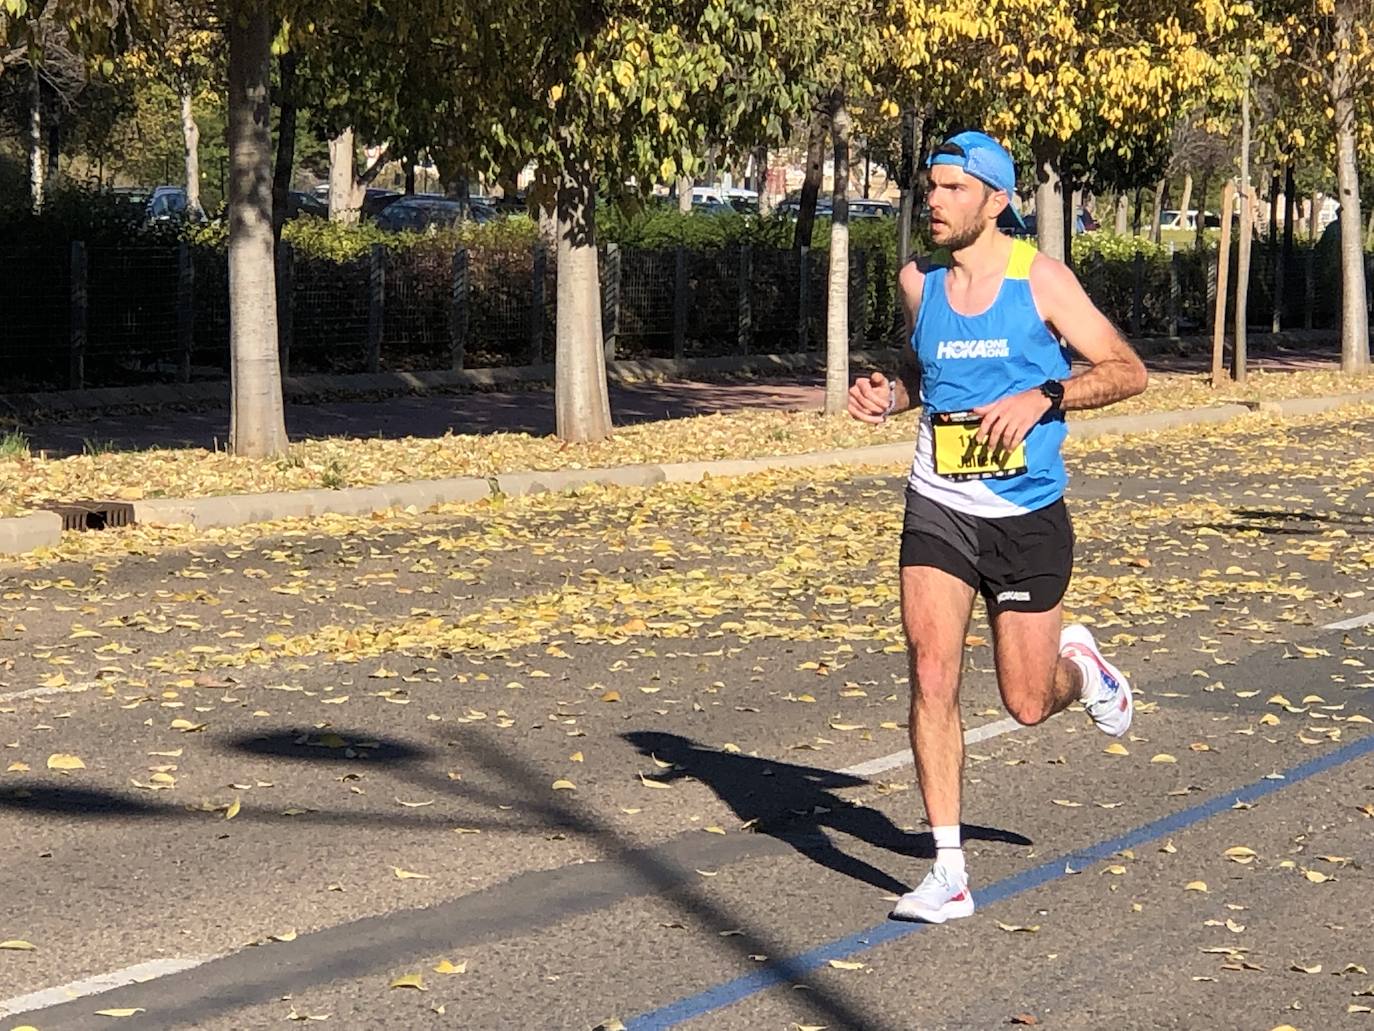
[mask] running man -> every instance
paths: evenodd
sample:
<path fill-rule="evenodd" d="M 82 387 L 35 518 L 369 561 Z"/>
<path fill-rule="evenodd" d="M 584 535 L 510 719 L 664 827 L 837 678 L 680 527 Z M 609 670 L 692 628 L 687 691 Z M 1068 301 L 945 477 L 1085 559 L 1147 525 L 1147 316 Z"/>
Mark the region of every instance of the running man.
<path fill-rule="evenodd" d="M 908 647 L 911 689 L 909 731 L 922 795 L 937 852 L 933 870 L 892 911 L 895 918 L 939 923 L 975 912 L 961 842 L 961 797 L 964 750 L 958 697 L 964 640 L 976 593 L 983 596 L 989 612 L 999 690 L 1008 712 L 1021 724 L 1037 725 L 1077 700 L 1105 733 L 1121 737 L 1130 727 L 1134 707 L 1127 679 L 1102 656 L 1085 626 L 1063 626 L 1062 600 L 1072 573 L 1074 536 L 1063 498 L 1068 478 L 1061 455 L 1066 410 L 1100 408 L 1144 391 L 1147 371 L 1126 340 L 1091 302 L 1068 266 L 997 230 L 997 218 L 1012 202 L 1016 180 L 1013 160 L 1004 148 L 984 133 L 964 131 L 937 148 L 929 159 L 931 233 L 937 249 L 928 260 L 904 264 L 899 279 L 911 344 L 899 373 L 891 379 L 878 372 L 857 380 L 849 392 L 849 414 L 873 425 L 919 404 L 922 409 L 900 543 L 901 610 Z M 1071 377 L 1066 343 L 1092 366 Z"/>

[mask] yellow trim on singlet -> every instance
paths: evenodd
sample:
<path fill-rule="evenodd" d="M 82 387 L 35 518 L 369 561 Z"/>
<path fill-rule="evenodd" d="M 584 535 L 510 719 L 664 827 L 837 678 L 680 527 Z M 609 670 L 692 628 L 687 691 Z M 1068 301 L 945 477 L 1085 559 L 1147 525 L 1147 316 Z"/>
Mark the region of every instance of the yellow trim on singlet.
<path fill-rule="evenodd" d="M 1011 252 L 1005 276 L 1007 279 L 1022 280 L 1029 279 L 1032 262 L 1038 252 L 1036 247 L 1028 241 L 1021 239 L 1013 239 Z"/>

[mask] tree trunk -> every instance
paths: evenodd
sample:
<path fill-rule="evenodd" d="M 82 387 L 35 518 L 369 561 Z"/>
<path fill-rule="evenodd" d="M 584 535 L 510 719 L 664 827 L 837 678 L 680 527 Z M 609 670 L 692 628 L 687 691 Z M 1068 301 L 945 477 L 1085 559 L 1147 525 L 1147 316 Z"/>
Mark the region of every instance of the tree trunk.
<path fill-rule="evenodd" d="M 416 192 L 416 170 L 415 165 L 416 159 L 409 157 L 402 157 L 403 169 L 403 190 L 406 196 L 413 196 Z M 514 196 L 514 191 L 507 194 L 503 190 L 503 196 Z"/>
<path fill-rule="evenodd" d="M 42 96 L 40 64 L 37 58 L 35 45 L 30 42 L 29 149 L 29 181 L 33 212 L 40 212 L 44 203 L 44 186 Z"/>
<path fill-rule="evenodd" d="M 1278 226 L 1279 196 L 1281 192 L 1281 175 L 1279 167 L 1276 163 L 1271 176 L 1268 217 L 1269 221 L 1268 232 L 1268 240 L 1271 246 L 1277 241 Z"/>
<path fill-rule="evenodd" d="M 601 440 L 611 433 L 611 424 L 602 329 L 598 260 L 595 239 L 595 191 L 590 163 L 580 157 L 565 155 L 565 169 L 559 185 L 557 199 L 557 277 L 555 387 L 556 433 L 564 441 L 581 442 Z"/>
<path fill-rule="evenodd" d="M 692 205 L 694 181 L 691 177 L 679 176 L 676 184 L 678 211 L 683 214 L 690 213 L 692 209 Z"/>
<path fill-rule="evenodd" d="M 1132 220 L 1132 234 L 1139 237 L 1141 230 L 1141 225 L 1143 189 L 1137 188 L 1134 195 L 1134 200 Z"/>
<path fill-rule="evenodd" d="M 1235 185 L 1229 179 L 1222 190 L 1221 203 L 1225 214 L 1221 221 L 1219 245 L 1218 249 L 1213 337 L 1211 384 L 1214 389 L 1219 389 L 1226 378 L 1224 359 L 1225 329 L 1230 261 L 1231 223 L 1229 212 L 1234 200 Z"/>
<path fill-rule="evenodd" d="M 253 459 L 283 454 L 287 446 L 278 353 L 271 195 L 270 68 L 273 21 L 269 8 L 246 3 L 230 5 L 227 21 L 229 54 L 228 143 L 230 156 L 228 265 L 229 269 L 230 348 L 232 363 L 230 445 L 234 454 Z"/>
<path fill-rule="evenodd" d="M 1368 218 L 1365 237 L 1365 249 L 1374 249 L 1374 206 L 1372 206 Z"/>
<path fill-rule="evenodd" d="M 1355 91 L 1352 50 L 1357 0 L 1335 0 L 1335 61 L 1331 78 L 1331 102 L 1335 112 L 1336 155 L 1339 202 L 1342 299 L 1341 326 L 1341 366 L 1344 373 L 1366 372 L 1371 362 L 1364 259 L 1361 244 L 1361 219 L 1356 132 Z"/>
<path fill-rule="evenodd" d="M 1130 219 L 1129 198 L 1126 190 L 1117 194 L 1115 205 L 1114 233 L 1119 236 L 1129 235 L 1130 230 Z"/>
<path fill-rule="evenodd" d="M 329 181 L 329 220 L 349 224 L 357 224 L 366 189 L 358 186 L 354 171 L 355 138 L 353 128 L 349 127 L 329 141 L 330 170 Z"/>
<path fill-rule="evenodd" d="M 1242 99 L 1242 132 L 1240 156 L 1240 174 L 1241 216 L 1238 249 L 1232 358 L 1232 379 L 1238 384 L 1245 383 L 1247 368 L 1248 291 L 1255 195 L 1250 180 L 1250 96 L 1251 90 L 1248 69 Z M 1248 65 L 1249 48 L 1247 43 L 1246 56 Z"/>
<path fill-rule="evenodd" d="M 1072 242 L 1075 228 L 1078 206 L 1076 202 L 1077 192 L 1069 182 L 1061 183 L 1061 220 L 1063 227 L 1062 239 L 1063 257 L 1064 262 L 1072 268 L 1073 264 L 1072 255 Z"/>
<path fill-rule="evenodd" d="M 46 132 L 47 138 L 46 168 L 45 187 L 50 192 L 59 184 L 60 158 L 62 147 L 62 126 L 60 114 L 60 105 L 55 105 L 48 120 Z"/>
<path fill-rule="evenodd" d="M 1058 260 L 1064 260 L 1064 231 L 1063 198 L 1064 185 L 1060 178 L 1057 166 L 1059 154 L 1057 146 L 1043 145 L 1036 149 L 1035 155 L 1037 183 L 1035 207 L 1038 244 L 1040 252 Z"/>
<path fill-rule="evenodd" d="M 1194 245 L 1197 251 L 1201 253 L 1205 243 L 1206 215 L 1206 207 L 1210 188 L 1211 170 L 1206 170 L 1201 178 L 1198 197 Z"/>
<path fill-rule="evenodd" d="M 1159 244 L 1161 239 L 1161 218 L 1167 187 L 1167 179 L 1161 178 L 1156 185 L 1153 197 L 1150 231 L 1150 238 L 1153 243 Z"/>
<path fill-rule="evenodd" d="M 1311 198 L 1308 225 L 1308 234 L 1310 243 L 1316 243 L 1319 238 L 1321 230 L 1320 215 L 1324 202 L 1324 194 L 1319 190 L 1314 190 Z"/>
<path fill-rule="evenodd" d="M 1185 174 L 1179 209 L 1181 213 L 1184 224 L 1186 227 L 1186 218 L 1192 202 L 1194 183 L 1192 173 L 1189 172 Z M 1198 215 L 1198 220 L 1201 221 L 1202 217 L 1201 211 Z"/>
<path fill-rule="evenodd" d="M 899 267 L 904 264 L 910 253 L 911 232 L 913 223 L 913 184 L 915 164 L 915 125 L 919 115 L 914 107 L 906 107 L 902 113 L 900 135 L 898 232 L 897 259 Z"/>
<path fill-rule="evenodd" d="M 291 179 L 294 166 L 297 113 L 295 92 L 296 54 L 287 50 L 278 58 L 279 84 L 279 94 L 277 104 L 279 114 L 276 159 L 272 189 L 273 207 L 273 226 L 274 240 L 279 241 L 288 210 Z"/>
<path fill-rule="evenodd" d="M 810 128 L 805 176 L 801 193 L 797 221 L 794 231 L 793 249 L 811 247 L 817 199 L 822 181 L 824 146 L 828 128 L 823 116 L 817 115 Z"/>
<path fill-rule="evenodd" d="M 831 229 L 827 307 L 826 386 L 824 411 L 827 416 L 838 416 L 846 412 L 849 368 L 849 254 L 848 177 L 851 119 L 845 106 L 843 94 L 837 93 L 832 103 L 831 122 L 835 174 L 832 202 L 833 211 Z"/>
<path fill-rule="evenodd" d="M 1291 160 L 1286 165 L 1285 174 L 1284 197 L 1284 208 L 1283 262 L 1286 267 L 1291 264 L 1294 245 L 1296 190 L 1294 179 L 1294 166 Z"/>
<path fill-rule="evenodd" d="M 200 132 L 194 114 L 191 94 L 187 93 L 180 96 L 181 120 L 184 150 L 185 185 L 188 211 L 194 212 L 202 210 L 200 194 L 199 148 Z"/>

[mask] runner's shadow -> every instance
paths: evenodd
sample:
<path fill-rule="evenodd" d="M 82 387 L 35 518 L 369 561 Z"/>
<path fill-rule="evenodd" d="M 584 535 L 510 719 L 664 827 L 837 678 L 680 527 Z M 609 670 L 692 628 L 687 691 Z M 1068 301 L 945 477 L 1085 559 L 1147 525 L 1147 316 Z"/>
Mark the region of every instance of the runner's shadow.
<path fill-rule="evenodd" d="M 934 857 L 933 839 L 928 832 L 915 833 L 902 830 L 880 811 L 867 805 L 855 805 L 833 791 L 870 783 L 868 779 L 821 768 L 785 763 L 707 748 L 677 734 L 638 730 L 622 736 L 643 754 L 674 765 L 656 772 L 651 779 L 667 782 L 687 777 L 703 782 L 745 822 L 756 821 L 751 828 L 785 842 L 810 859 L 832 870 L 899 895 L 911 889 L 906 884 L 861 859 L 848 855 L 836 847 L 829 832 L 841 832 L 869 845 L 907 857 L 929 859 Z M 1027 846 L 1034 842 L 1018 833 L 964 823 L 963 838 Z"/>

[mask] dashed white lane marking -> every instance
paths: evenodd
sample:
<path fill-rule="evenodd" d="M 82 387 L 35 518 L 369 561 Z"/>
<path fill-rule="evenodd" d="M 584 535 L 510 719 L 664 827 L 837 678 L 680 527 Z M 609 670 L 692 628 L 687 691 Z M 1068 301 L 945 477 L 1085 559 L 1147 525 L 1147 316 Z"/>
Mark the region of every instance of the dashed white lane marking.
<path fill-rule="evenodd" d="M 58 687 L 37 687 L 24 690 L 6 693 L 0 693 L 0 703 L 4 703 L 28 698 L 67 694 L 81 693 L 100 685 L 98 681 L 73 684 Z"/>
<path fill-rule="evenodd" d="M 1366 626 L 1374 625 L 1374 612 L 1373 612 L 1325 625 L 1322 629 L 1331 630 L 1343 630 L 1354 629 Z"/>
<path fill-rule="evenodd" d="M 204 964 L 220 957 L 215 955 L 197 957 L 157 959 L 134 965 L 121 970 L 96 976 L 0 1001 L 0 1016 L 9 1017 L 70 1002 L 74 1000 L 181 972 Z"/>
<path fill-rule="evenodd" d="M 858 777 L 869 777 L 910 763 L 914 760 L 910 748 L 836 771 L 840 774 Z M 1017 730 L 1022 726 L 1015 720 L 1009 717 L 968 730 L 964 735 L 965 744 L 970 745 Z"/>

